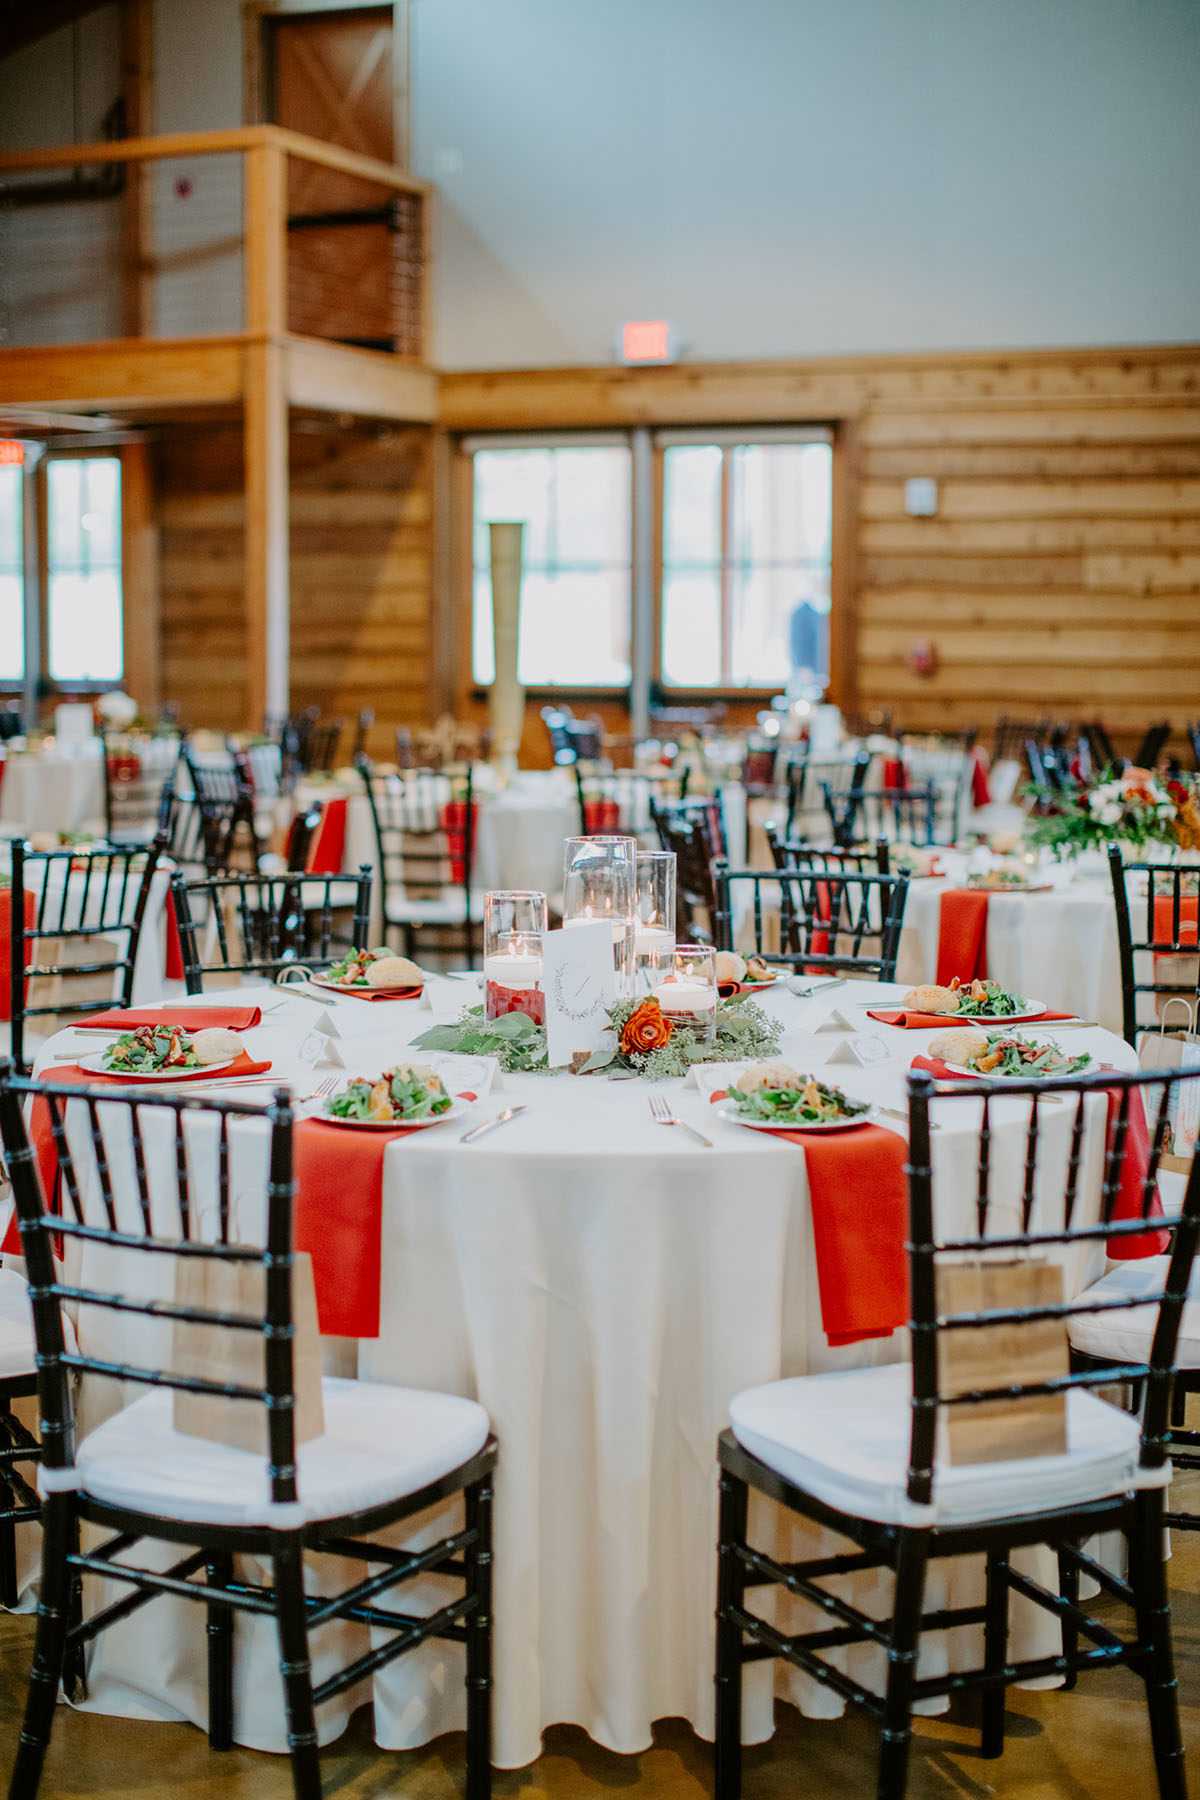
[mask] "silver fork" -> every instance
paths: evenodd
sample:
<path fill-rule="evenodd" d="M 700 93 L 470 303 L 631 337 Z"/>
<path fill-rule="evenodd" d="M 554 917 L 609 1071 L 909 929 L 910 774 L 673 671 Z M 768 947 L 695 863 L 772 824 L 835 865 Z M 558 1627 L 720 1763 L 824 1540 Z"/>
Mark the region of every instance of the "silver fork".
<path fill-rule="evenodd" d="M 664 1097 L 660 1096 L 649 1096 L 649 1106 L 654 1122 L 661 1125 L 681 1127 L 704 1148 L 713 1148 L 712 1143 L 690 1124 L 672 1113 Z"/>

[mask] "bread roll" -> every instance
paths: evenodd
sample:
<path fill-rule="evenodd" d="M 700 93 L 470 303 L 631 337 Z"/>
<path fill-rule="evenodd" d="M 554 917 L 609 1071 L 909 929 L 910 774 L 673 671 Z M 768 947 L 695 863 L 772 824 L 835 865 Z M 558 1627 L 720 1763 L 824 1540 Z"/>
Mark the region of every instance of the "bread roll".
<path fill-rule="evenodd" d="M 198 1062 L 205 1065 L 229 1061 L 237 1057 L 242 1049 L 242 1043 L 237 1033 L 227 1028 L 203 1028 L 192 1036 L 192 1050 Z"/>
<path fill-rule="evenodd" d="M 958 995 L 956 990 L 935 984 L 925 984 L 909 990 L 903 997 L 900 1005 L 905 1009 L 933 1014 L 954 1014 L 958 1007 Z"/>
<path fill-rule="evenodd" d="M 715 959 L 716 979 L 718 983 L 741 982 L 745 979 L 746 965 L 745 959 L 739 954 L 734 952 L 718 952 Z"/>
<path fill-rule="evenodd" d="M 927 1055 L 955 1065 L 967 1065 L 972 1057 L 982 1054 L 986 1049 L 987 1039 L 981 1032 L 967 1030 L 952 1030 L 937 1034 L 929 1043 Z"/>
<path fill-rule="evenodd" d="M 365 971 L 366 982 L 369 987 L 383 989 L 418 987 L 424 985 L 424 975 L 420 968 L 408 958 L 397 956 L 383 956 L 369 963 Z"/>
<path fill-rule="evenodd" d="M 735 1080 L 734 1086 L 739 1092 L 750 1093 L 763 1088 L 782 1090 L 799 1090 L 804 1087 L 807 1079 L 785 1062 L 766 1062 L 752 1065 Z"/>

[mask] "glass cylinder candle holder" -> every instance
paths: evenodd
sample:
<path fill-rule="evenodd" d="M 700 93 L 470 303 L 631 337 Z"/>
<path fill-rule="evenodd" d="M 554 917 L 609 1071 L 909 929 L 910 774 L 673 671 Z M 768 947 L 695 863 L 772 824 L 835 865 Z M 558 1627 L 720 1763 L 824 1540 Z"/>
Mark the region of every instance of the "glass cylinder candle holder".
<path fill-rule="evenodd" d="M 672 971 L 653 992 L 651 997 L 658 1000 L 663 1014 L 672 1025 L 692 1030 L 704 1045 L 711 1048 L 716 1040 L 716 1013 L 718 994 L 716 975 L 716 953 L 713 947 L 693 944 L 678 944 L 672 956 Z"/>
<path fill-rule="evenodd" d="M 546 894 L 534 891 L 498 891 L 486 893 L 484 909 L 484 1017 L 490 1022 L 513 1012 L 524 1012 L 538 1025 L 545 1024 L 542 938 L 549 922 Z"/>
<path fill-rule="evenodd" d="M 618 1000 L 631 997 L 634 990 L 635 924 L 637 896 L 637 839 L 629 836 L 601 835 L 567 838 L 564 849 L 563 928 L 601 921 L 611 926 Z"/>
<path fill-rule="evenodd" d="M 661 851 L 647 852 L 639 850 L 636 857 L 637 905 L 635 924 L 635 975 L 637 992 L 641 995 L 652 993 L 674 970 L 676 902 L 676 853 Z"/>

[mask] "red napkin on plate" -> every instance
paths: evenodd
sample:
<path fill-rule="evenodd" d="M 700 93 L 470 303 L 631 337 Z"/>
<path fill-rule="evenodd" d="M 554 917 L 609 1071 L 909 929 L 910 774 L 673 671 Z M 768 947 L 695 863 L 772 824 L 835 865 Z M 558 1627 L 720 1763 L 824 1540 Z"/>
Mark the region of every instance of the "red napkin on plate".
<path fill-rule="evenodd" d="M 337 991 L 351 997 L 369 1001 L 393 1001 L 419 998 L 423 991 L 423 984 L 410 987 L 382 990 L 347 986 L 337 988 Z"/>
<path fill-rule="evenodd" d="M 973 807 L 979 808 L 990 804 L 990 788 L 988 776 L 988 759 L 986 751 L 977 746 L 973 751 L 971 777 Z"/>
<path fill-rule="evenodd" d="M 310 1119 L 299 1122 L 295 1134 L 295 1173 L 297 1184 L 294 1215 L 294 1247 L 312 1255 L 319 1327 L 323 1335 L 370 1338 L 379 1336 L 383 1157 L 387 1148 L 397 1138 L 413 1135 L 414 1127 L 362 1133 Z"/>
<path fill-rule="evenodd" d="M 989 1030 L 1006 1026 L 1010 1022 L 1002 1018 L 997 1018 L 925 1013 L 917 1011 L 867 1009 L 867 1016 L 880 1022 L 903 1029 L 914 1028 L 984 1029 Z M 1014 1026 L 1028 1024 L 1072 1020 L 1079 1016 L 1072 1012 L 1045 1011 L 1030 1018 L 1012 1022 Z"/>
<path fill-rule="evenodd" d="M 322 814 L 311 844 L 306 863 L 306 872 L 312 874 L 336 874 L 343 870 L 344 862 L 347 809 L 347 797 L 332 798 L 324 803 Z"/>
<path fill-rule="evenodd" d="M 956 974 L 962 983 L 986 978 L 986 933 L 989 896 L 986 891 L 947 889 L 941 896 L 936 980 L 939 985 L 948 985 Z"/>
<path fill-rule="evenodd" d="M 830 1344 L 836 1346 L 888 1335 L 909 1321 L 908 1263 L 905 1247 L 908 1229 L 907 1144 L 899 1135 L 881 1127 L 868 1125 L 842 1133 L 780 1132 L 771 1134 L 804 1149 L 807 1171 L 823 1325 Z M 713 1104 L 727 1095 L 720 1089 L 709 1097 Z"/>
<path fill-rule="evenodd" d="M 0 890 L 0 1020 L 10 1020 L 11 1014 L 12 899 L 12 888 Z M 27 891 L 24 895 L 23 917 L 25 930 L 31 929 L 34 923 L 34 896 Z"/>
<path fill-rule="evenodd" d="M 1131 1089 L 1129 1096 L 1125 1150 L 1122 1162 L 1121 1177 L 1112 1215 L 1114 1222 L 1140 1218 L 1142 1211 L 1142 1189 L 1150 1159 L 1150 1136 L 1141 1093 Z M 1117 1237 L 1108 1241 L 1107 1253 L 1111 1260 L 1137 1260 L 1165 1253 L 1171 1240 L 1166 1232 L 1149 1231 L 1143 1234 Z M 970 1079 L 940 1060 L 918 1055 L 912 1060 L 911 1067 L 925 1070 L 938 1079 L 951 1081 Z M 1107 1108 L 1107 1141 L 1111 1144 L 1120 1103 L 1121 1089 L 1106 1090 Z M 1164 1213 L 1156 1191 L 1151 1201 L 1150 1218 L 1161 1218 Z"/>
<path fill-rule="evenodd" d="M 245 1030 L 261 1024 L 261 1008 L 257 1006 L 224 1007 L 189 1005 L 185 1004 L 163 1008 L 129 1009 L 117 1008 L 91 1015 L 80 1021 L 76 1028 L 81 1030 L 130 1031 L 142 1026 L 165 1026 L 193 1032 L 210 1027 L 221 1027 L 233 1030 Z"/>

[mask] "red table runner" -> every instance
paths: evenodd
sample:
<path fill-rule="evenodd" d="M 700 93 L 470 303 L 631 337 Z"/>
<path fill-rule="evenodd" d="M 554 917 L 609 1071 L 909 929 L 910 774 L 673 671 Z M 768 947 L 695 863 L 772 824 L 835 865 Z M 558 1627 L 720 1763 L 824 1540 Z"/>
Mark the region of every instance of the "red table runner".
<path fill-rule="evenodd" d="M 964 985 L 975 979 L 987 979 L 986 939 L 988 900 L 988 892 L 965 889 L 948 889 L 941 895 L 936 980 L 939 985 L 948 986 L 956 975 Z"/>
<path fill-rule="evenodd" d="M 1150 1135 L 1141 1093 L 1130 1089 L 1125 1145 L 1120 1182 L 1113 1210 L 1113 1222 L 1121 1222 L 1142 1217 L 1142 1190 L 1150 1160 Z M 1152 1230 L 1142 1234 L 1116 1237 L 1108 1242 L 1107 1253 L 1111 1260 L 1136 1260 L 1163 1254 L 1170 1245 L 1169 1234 Z M 940 1060 L 918 1055 L 912 1060 L 911 1068 L 926 1070 L 939 1080 L 954 1081 L 977 1079 L 962 1074 Z M 1121 1090 L 1110 1089 L 1106 1091 L 1107 1108 L 1106 1145 L 1111 1145 L 1116 1123 Z M 1163 1209 L 1156 1191 L 1150 1207 L 1150 1218 L 1163 1218 Z"/>
<path fill-rule="evenodd" d="M 386 1148 L 397 1138 L 413 1135 L 414 1127 L 362 1133 L 310 1119 L 299 1122 L 295 1134 L 295 1173 L 297 1184 L 294 1217 L 294 1248 L 312 1254 L 319 1328 L 322 1335 L 374 1338 L 379 1336 L 383 1165 Z"/>
<path fill-rule="evenodd" d="M 882 1023 L 902 1029 L 933 1029 L 942 1028 L 992 1031 L 1005 1028 L 1010 1022 L 1002 1017 L 978 1017 L 966 1015 L 925 1013 L 918 1011 L 867 1009 L 867 1016 Z M 1079 1015 L 1072 1012 L 1056 1012 L 1047 1010 L 1029 1018 L 1011 1022 L 1013 1026 L 1060 1021 L 1073 1020 Z"/>
<path fill-rule="evenodd" d="M 12 887 L 0 890 L 0 1020 L 9 1020 L 11 1016 L 12 903 Z M 26 891 L 23 906 L 24 927 L 27 932 L 33 927 L 35 915 L 34 896 Z"/>

